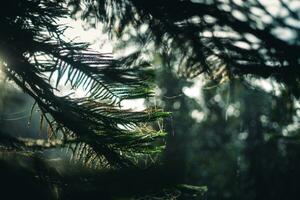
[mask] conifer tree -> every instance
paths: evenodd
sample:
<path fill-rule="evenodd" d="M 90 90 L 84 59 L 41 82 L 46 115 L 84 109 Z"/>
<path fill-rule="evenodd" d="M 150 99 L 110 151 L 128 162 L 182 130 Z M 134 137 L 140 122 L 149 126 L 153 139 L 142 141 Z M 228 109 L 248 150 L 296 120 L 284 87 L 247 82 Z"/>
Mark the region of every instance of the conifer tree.
<path fill-rule="evenodd" d="M 131 36 L 123 42 L 127 45 L 131 41 L 143 50 L 138 53 L 153 52 L 154 47 L 156 52 L 160 52 L 177 58 L 171 65 L 179 69 L 181 74 L 192 77 L 202 74 L 219 82 L 234 78 L 242 78 L 246 80 L 250 77 L 259 78 L 270 78 L 285 85 L 287 90 L 297 97 L 299 97 L 299 48 L 299 2 L 295 0 L 279 1 L 271 1 L 253 0 L 249 1 L 229 0 L 155 0 L 151 1 L 125 0 L 88 1 L 80 0 L 70 0 L 69 3 L 73 9 L 74 16 L 78 14 L 92 25 L 98 20 L 105 24 L 108 31 L 113 35 L 121 39 L 123 35 Z"/>
<path fill-rule="evenodd" d="M 58 144 L 62 145 L 70 143 L 84 144 L 87 152 L 91 152 L 101 157 L 110 165 L 115 167 L 132 165 L 132 160 L 128 158 L 136 153 L 149 153 L 155 150 L 150 143 L 163 134 L 151 130 L 138 128 L 138 124 L 154 120 L 166 114 L 149 109 L 142 112 L 120 109 L 120 101 L 127 99 L 143 98 L 151 96 L 152 76 L 150 68 L 143 63 L 132 63 L 130 56 L 119 61 L 114 60 L 111 55 L 98 53 L 88 48 L 88 44 L 69 41 L 64 38 L 64 32 L 67 27 L 59 24 L 58 20 L 69 15 L 62 1 L 28 0 L 24 1 L 12 0 L 7 3 L 5 7 L 1 7 L 1 69 L 9 79 L 13 81 L 16 85 L 33 98 L 36 106 L 40 109 L 43 120 L 48 123 L 50 136 L 59 140 Z M 88 95 L 83 98 L 74 98 L 70 95 L 65 96 L 59 95 L 58 84 L 70 84 L 72 89 L 83 88 Z M 135 65 L 127 68 L 127 62 Z"/>
<path fill-rule="evenodd" d="M 0 8 L 0 60 L 1 72 L 14 86 L 30 96 L 35 102 L 31 110 L 31 116 L 35 109 L 39 109 L 41 116 L 40 125 L 47 124 L 48 139 L 44 140 L 31 138 L 14 137 L 14 133 L 6 134 L 0 129 L 0 140 L 1 154 L 0 167 L 1 179 L 0 186 L 3 190 L 2 197 L 12 199 L 24 198 L 37 199 L 92 199 L 96 197 L 106 199 L 140 196 L 163 198 L 171 198 L 182 192 L 193 195 L 198 192 L 203 193 L 203 188 L 179 185 L 151 156 L 159 154 L 164 146 L 163 135 L 163 130 L 153 130 L 148 124 L 169 114 L 157 109 L 148 108 L 143 111 L 126 110 L 121 107 L 122 100 L 128 100 L 151 97 L 154 77 L 153 68 L 146 62 L 140 62 L 135 59 L 136 55 L 127 56 L 116 60 L 109 54 L 102 54 L 89 48 L 89 44 L 75 42 L 66 38 L 64 33 L 68 26 L 60 23 L 61 18 L 71 17 L 64 0 L 11 0 Z M 65 150 L 71 150 L 71 156 L 78 160 L 85 168 L 78 167 L 67 163 L 62 171 L 38 153 L 48 150 L 57 148 Z M 73 91 L 79 88 L 86 92 L 86 96 L 79 98 L 72 95 L 62 95 L 59 90 L 59 85 L 69 85 Z M 146 164 L 150 160 L 154 166 Z M 16 151 L 18 156 L 14 159 Z"/>

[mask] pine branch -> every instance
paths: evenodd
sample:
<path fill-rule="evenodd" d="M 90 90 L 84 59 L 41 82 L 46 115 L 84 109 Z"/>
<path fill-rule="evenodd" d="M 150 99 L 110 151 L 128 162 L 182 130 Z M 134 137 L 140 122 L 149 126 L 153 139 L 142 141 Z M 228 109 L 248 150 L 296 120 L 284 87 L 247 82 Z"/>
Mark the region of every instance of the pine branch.
<path fill-rule="evenodd" d="M 125 157 L 124 152 L 134 152 L 141 153 L 143 148 L 148 155 L 153 147 L 151 143 L 161 138 L 163 134 L 150 131 L 139 133 L 137 128 L 139 123 L 150 122 L 169 114 L 154 110 L 147 110 L 140 112 L 120 109 L 118 106 L 123 99 L 132 99 L 151 96 L 151 77 L 153 73 L 146 66 L 125 67 L 113 60 L 111 56 L 91 51 L 86 44 L 67 41 L 63 39 L 65 27 L 57 24 L 57 20 L 69 14 L 62 4 L 55 1 L 36 1 L 26 0 L 19 4 L 12 0 L 9 9 L 19 11 L 13 14 L 5 12 L 6 20 L 0 22 L 1 26 L 7 28 L 8 32 L 1 32 L 1 53 L 5 66 L 4 70 L 7 76 L 35 100 L 41 111 L 57 137 L 63 132 L 65 138 L 72 137 L 80 143 L 86 144 L 100 159 L 103 155 L 109 163 L 116 166 L 127 166 L 133 163 Z M 61 96 L 57 94 L 57 87 L 65 76 L 65 84 L 70 83 L 73 88 L 84 88 L 89 96 L 82 98 L 73 98 L 69 96 Z M 57 73 L 56 84 L 53 85 L 51 81 Z M 51 118 L 50 122 L 47 116 Z"/>

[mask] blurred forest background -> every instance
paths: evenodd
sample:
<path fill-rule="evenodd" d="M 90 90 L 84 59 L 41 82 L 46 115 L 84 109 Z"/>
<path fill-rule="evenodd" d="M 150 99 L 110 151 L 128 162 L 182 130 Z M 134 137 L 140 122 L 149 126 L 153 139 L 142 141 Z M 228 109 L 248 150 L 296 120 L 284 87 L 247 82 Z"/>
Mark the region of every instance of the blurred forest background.
<path fill-rule="evenodd" d="M 93 170 L 103 163 L 86 167 L 81 156 L 90 156 L 83 151 L 86 146 L 94 144 L 90 140 L 78 139 L 80 145 L 73 144 L 45 145 L 44 141 L 48 139 L 49 128 L 40 111 L 33 107 L 34 99 L 15 87 L 4 76 L 4 69 L 0 77 L 0 107 L 1 145 L 15 147 L 19 145 L 18 141 L 11 141 L 10 137 L 34 139 L 38 141 L 28 145 L 37 149 L 38 158 L 23 158 L 24 154 L 16 156 L 7 155 L 6 150 L 0 154 L 2 164 L 9 160 L 9 164 L 3 164 L 1 168 L 3 174 L 7 171 L 4 182 L 7 195 L 18 189 L 30 196 L 28 188 L 20 189 L 24 183 L 19 183 L 10 177 L 15 173 L 11 169 L 12 163 L 19 163 L 16 178 L 26 179 L 25 183 L 29 184 L 32 192 L 39 188 L 37 198 L 50 199 L 96 199 L 121 199 L 207 199 L 211 200 L 298 199 L 300 171 L 300 106 L 299 101 L 300 53 L 300 2 L 291 0 L 279 1 L 255 0 L 243 1 L 235 0 L 187 1 L 173 0 L 139 2 L 134 0 L 113 1 L 92 1 L 70 0 L 62 3 L 69 8 L 70 16 L 75 20 L 82 20 L 86 29 L 99 29 L 99 34 L 108 34 L 113 48 L 114 59 L 119 60 L 126 70 L 133 66 L 145 69 L 147 65 L 154 71 L 141 77 L 154 87 L 155 93 L 149 96 L 138 93 L 129 98 L 128 104 L 136 104 L 142 97 L 144 104 L 141 109 L 152 108 L 155 116 L 149 120 L 143 115 L 137 119 L 130 115 L 130 119 L 141 129 L 165 131 L 166 135 L 153 143 L 159 147 L 150 155 L 137 157 L 139 169 L 131 168 L 116 174 L 108 172 L 106 167 L 101 168 L 101 172 Z M 67 182 L 72 187 L 42 179 L 42 185 L 32 177 L 35 173 L 33 168 L 43 172 L 48 178 L 63 177 L 62 183 Z M 181 182 L 184 189 L 164 190 L 162 195 L 160 189 L 172 187 Z M 120 83 L 129 82 L 134 75 L 127 73 Z M 104 72 L 108 77 L 110 73 L 123 73 L 118 71 Z M 130 161 L 134 159 L 136 154 L 128 155 Z M 144 127 L 144 122 L 152 121 L 148 127 Z M 163 166 L 163 171 L 157 170 L 156 166 Z M 120 163 L 124 161 L 120 150 Z M 160 192 L 156 193 L 148 188 L 154 188 Z M 144 77 L 153 76 L 153 80 L 149 80 Z M 105 123 L 115 123 L 104 119 Z M 22 172 L 24 165 L 27 173 Z M 126 97 L 127 93 L 118 93 Z M 111 139 L 119 142 L 117 137 Z"/>

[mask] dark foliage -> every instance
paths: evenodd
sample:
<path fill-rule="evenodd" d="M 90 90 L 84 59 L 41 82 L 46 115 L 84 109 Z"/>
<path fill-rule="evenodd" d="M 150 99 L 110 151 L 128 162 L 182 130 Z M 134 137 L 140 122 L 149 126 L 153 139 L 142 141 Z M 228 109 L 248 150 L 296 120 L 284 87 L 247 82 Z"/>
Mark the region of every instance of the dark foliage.
<path fill-rule="evenodd" d="M 12 0 L 6 6 L 1 8 L 1 62 L 3 70 L 8 78 L 14 81 L 23 91 L 31 96 L 42 113 L 42 118 L 48 123 L 50 136 L 59 137 L 64 144 L 73 140 L 77 143 L 87 144 L 90 150 L 99 156 L 103 156 L 111 166 L 127 166 L 132 164 L 130 160 L 125 158 L 121 152 L 151 152 L 151 142 L 162 135 L 149 131 L 153 134 L 144 133 L 136 128 L 136 124 L 154 120 L 165 115 L 165 113 L 148 110 L 144 112 L 137 112 L 119 109 L 119 103 L 124 99 L 130 99 L 151 96 L 151 71 L 145 66 L 140 68 L 123 66 L 129 58 L 120 62 L 113 60 L 111 56 L 98 53 L 88 49 L 88 45 L 65 40 L 63 36 L 64 31 L 67 27 L 58 23 L 58 18 L 68 17 L 68 10 L 63 7 L 63 2 L 51 1 L 22 1 Z M 87 93 L 87 98 L 73 98 L 69 95 L 65 96 L 59 95 L 57 88 L 63 78 L 74 89 L 82 86 Z"/>
<path fill-rule="evenodd" d="M 153 72 L 148 63 L 135 62 L 134 55 L 118 60 L 113 60 L 112 55 L 99 53 L 89 49 L 88 44 L 70 41 L 64 37 L 64 32 L 67 26 L 59 24 L 59 19 L 70 16 L 63 1 L 49 0 L 12 0 L 0 8 L 0 37 L 1 77 L 4 73 L 8 80 L 7 84 L 13 84 L 31 97 L 34 102 L 30 116 L 38 108 L 41 116 L 40 125 L 46 124 L 48 136 L 44 139 L 28 138 L 18 133 L 11 133 L 6 127 L 5 131 L 0 130 L 1 162 L 1 187 L 5 192 L 2 198 L 15 199 L 21 197 L 31 199 L 70 199 L 93 198 L 97 196 L 108 199 L 120 196 L 151 195 L 156 194 L 165 196 L 163 189 L 174 191 L 178 186 L 183 191 L 203 191 L 199 188 L 189 188 L 176 182 L 161 169 L 148 169 L 140 172 L 139 166 L 149 166 L 142 163 L 150 161 L 154 163 L 152 156 L 158 154 L 164 145 L 161 139 L 165 134 L 161 131 L 156 131 L 150 128 L 146 123 L 168 115 L 160 110 L 150 108 L 143 111 L 124 110 L 120 106 L 121 101 L 128 99 L 146 98 L 152 96 L 153 78 Z M 72 174 L 72 170 L 77 170 L 76 166 L 62 166 L 62 162 L 57 162 L 55 167 L 47 162 L 52 161 L 47 156 L 47 149 L 54 149 L 71 150 L 71 156 L 85 167 Z M 71 95 L 62 96 L 57 88 L 61 84 L 70 86 L 72 90 L 82 88 L 87 92 L 86 97 L 78 98 Z M 99 171 L 99 169 L 112 169 L 116 171 Z M 59 171 L 59 167 L 64 168 L 64 172 Z M 89 167 L 98 169 L 89 171 Z M 3 89 L 1 96 L 5 96 Z"/>
<path fill-rule="evenodd" d="M 98 20 L 105 24 L 108 31 L 113 35 L 120 37 L 124 34 L 133 33 L 127 29 L 134 29 L 133 39 L 135 44 L 145 47 L 154 41 L 157 49 L 168 55 L 174 55 L 178 58 L 171 65 L 178 66 L 183 74 L 192 77 L 204 72 L 217 81 L 223 81 L 229 78 L 250 76 L 266 78 L 271 77 L 284 84 L 295 96 L 299 97 L 299 51 L 299 7 L 296 1 L 291 0 L 285 1 L 276 1 L 274 6 L 266 1 L 252 0 L 248 1 L 218 0 L 200 0 L 196 1 L 184 0 L 155 0 L 151 1 L 127 0 L 88 1 L 82 0 L 70 0 L 69 3 L 74 10 L 74 14 L 81 14 L 81 18 L 85 19 L 92 24 Z"/>

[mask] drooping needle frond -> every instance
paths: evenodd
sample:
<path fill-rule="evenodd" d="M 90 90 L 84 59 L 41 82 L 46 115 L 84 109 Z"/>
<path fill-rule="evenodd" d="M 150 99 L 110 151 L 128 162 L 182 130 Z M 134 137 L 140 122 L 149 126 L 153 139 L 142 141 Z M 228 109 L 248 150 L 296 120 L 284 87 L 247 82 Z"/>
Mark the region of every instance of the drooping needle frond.
<path fill-rule="evenodd" d="M 74 139 L 93 151 L 96 155 L 103 156 L 111 166 L 126 166 L 132 164 L 124 152 L 150 153 L 153 146 L 150 143 L 163 135 L 154 131 L 140 132 L 137 128 L 138 124 L 155 120 L 166 115 L 166 113 L 149 109 L 141 112 L 136 111 L 119 109 L 120 102 L 125 99 L 143 98 L 151 95 L 151 86 L 152 74 L 151 69 L 144 64 L 128 67 L 113 59 L 111 55 L 98 53 L 89 49 L 86 43 L 76 43 L 65 39 L 63 34 L 66 27 L 58 24 L 58 19 L 69 15 L 62 2 L 51 0 L 28 0 L 22 1 L 10 0 L 5 8 L 0 9 L 1 16 L 0 21 L 1 28 L 0 35 L 0 53 L 6 66 L 4 70 L 7 76 L 34 99 L 50 126 L 57 136 L 62 132 L 64 140 Z M 80 88 L 86 91 L 86 98 L 74 98 L 69 95 L 65 96 L 59 95 L 58 88 L 59 84 L 70 84 L 73 89 Z"/>

